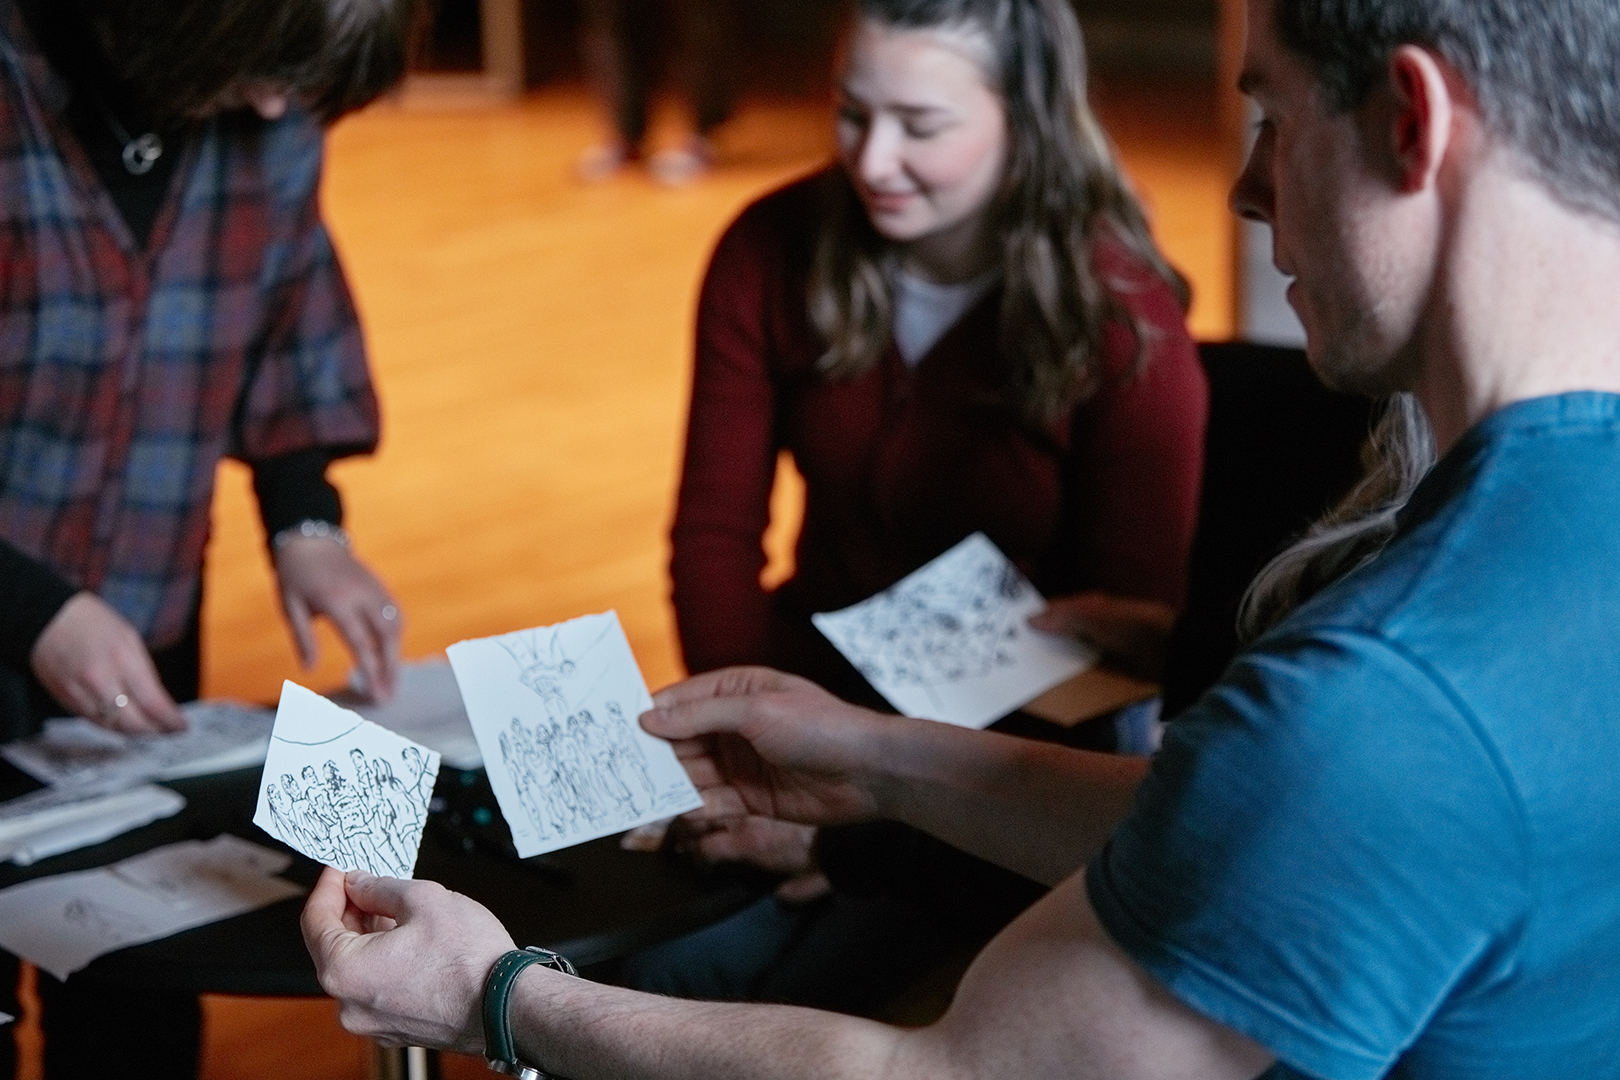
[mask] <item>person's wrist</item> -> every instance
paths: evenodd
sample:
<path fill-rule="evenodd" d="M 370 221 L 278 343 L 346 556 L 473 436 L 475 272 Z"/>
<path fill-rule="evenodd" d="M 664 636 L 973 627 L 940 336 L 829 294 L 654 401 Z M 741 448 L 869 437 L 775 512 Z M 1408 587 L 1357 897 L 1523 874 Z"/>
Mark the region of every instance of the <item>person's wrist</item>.
<path fill-rule="evenodd" d="M 272 550 L 278 552 L 288 545 L 302 539 L 331 541 L 346 549 L 351 547 L 349 535 L 340 525 L 325 520 L 310 518 L 276 532 L 270 541 Z"/>
<path fill-rule="evenodd" d="M 486 1063 L 492 1071 L 526 1080 L 564 1080 L 562 1078 L 519 1060 L 510 1024 L 510 1003 L 517 980 L 529 967 L 542 966 L 570 975 L 578 974 L 572 964 L 560 954 L 535 946 L 507 951 L 497 959 L 485 980 L 482 998 L 482 1017 L 485 1043 L 484 1054 Z"/>

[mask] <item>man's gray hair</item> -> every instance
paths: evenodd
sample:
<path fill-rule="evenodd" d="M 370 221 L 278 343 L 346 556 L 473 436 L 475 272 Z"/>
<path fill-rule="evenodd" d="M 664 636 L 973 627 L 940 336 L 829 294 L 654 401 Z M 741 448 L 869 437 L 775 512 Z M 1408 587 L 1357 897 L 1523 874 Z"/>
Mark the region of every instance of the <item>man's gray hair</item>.
<path fill-rule="evenodd" d="M 1457 69 L 1475 93 L 1489 129 L 1520 151 L 1545 184 L 1568 204 L 1620 222 L 1620 3 L 1615 0 L 1275 0 L 1276 30 L 1281 41 L 1312 65 L 1331 106 L 1344 111 L 1358 106 L 1386 75 L 1389 57 L 1398 45 L 1413 44 L 1431 48 Z"/>

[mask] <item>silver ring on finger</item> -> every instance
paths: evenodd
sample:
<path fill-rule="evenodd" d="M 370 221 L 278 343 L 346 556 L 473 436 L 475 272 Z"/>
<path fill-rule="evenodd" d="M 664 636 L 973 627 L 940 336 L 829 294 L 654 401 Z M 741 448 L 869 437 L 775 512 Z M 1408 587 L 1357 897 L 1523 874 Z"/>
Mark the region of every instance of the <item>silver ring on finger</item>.
<path fill-rule="evenodd" d="M 114 696 L 109 704 L 103 711 L 104 716 L 110 718 L 115 717 L 118 713 L 129 705 L 130 701 L 129 697 L 124 693 L 119 693 Z"/>

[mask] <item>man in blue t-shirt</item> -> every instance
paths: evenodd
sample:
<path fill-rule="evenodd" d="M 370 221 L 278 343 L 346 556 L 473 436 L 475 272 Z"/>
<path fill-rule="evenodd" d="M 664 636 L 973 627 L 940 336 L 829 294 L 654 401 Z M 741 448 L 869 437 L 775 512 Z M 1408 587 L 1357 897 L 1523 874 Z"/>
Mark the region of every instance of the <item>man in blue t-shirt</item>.
<path fill-rule="evenodd" d="M 1412 454 L 1391 456 L 1365 515 L 1320 533 L 1263 578 L 1260 600 L 1318 589 L 1262 635 L 1173 730 L 1151 765 L 855 709 L 794 678 L 754 668 L 711 673 L 662 692 L 643 725 L 677 743 L 713 823 L 752 813 L 818 824 L 892 816 L 1056 886 L 984 950 L 938 1024 L 910 1031 L 805 1010 L 679 1002 L 592 984 L 532 965 L 487 912 L 434 886 L 327 872 L 305 909 L 306 940 L 351 1029 L 383 1038 L 433 1043 L 575 1076 L 1195 1077 L 1620 1078 L 1620 788 L 1608 776 L 1620 753 L 1620 574 L 1620 185 L 1620 8 L 1610 0 L 1251 0 L 1243 85 L 1261 113 L 1253 154 L 1232 198 L 1239 212 L 1267 222 L 1317 369 L 1329 384 L 1415 404 L 1406 447 L 1426 431 L 1443 457 L 1424 477 Z M 1010 9 L 1064 0 L 966 0 Z"/>

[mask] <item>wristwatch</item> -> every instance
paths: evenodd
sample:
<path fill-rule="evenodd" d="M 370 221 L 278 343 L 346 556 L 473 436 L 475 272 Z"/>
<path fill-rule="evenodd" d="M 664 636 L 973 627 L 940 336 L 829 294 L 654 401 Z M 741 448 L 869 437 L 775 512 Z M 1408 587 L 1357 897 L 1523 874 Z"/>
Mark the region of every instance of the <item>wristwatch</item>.
<path fill-rule="evenodd" d="M 519 1061 L 510 1029 L 509 1002 L 516 978 L 527 967 L 537 964 L 571 975 L 578 975 L 574 966 L 562 955 L 540 947 L 531 946 L 507 952 L 496 962 L 486 980 L 483 996 L 483 1023 L 486 1047 L 485 1056 L 488 1067 L 495 1072 L 525 1080 L 564 1080 L 559 1077 Z"/>

